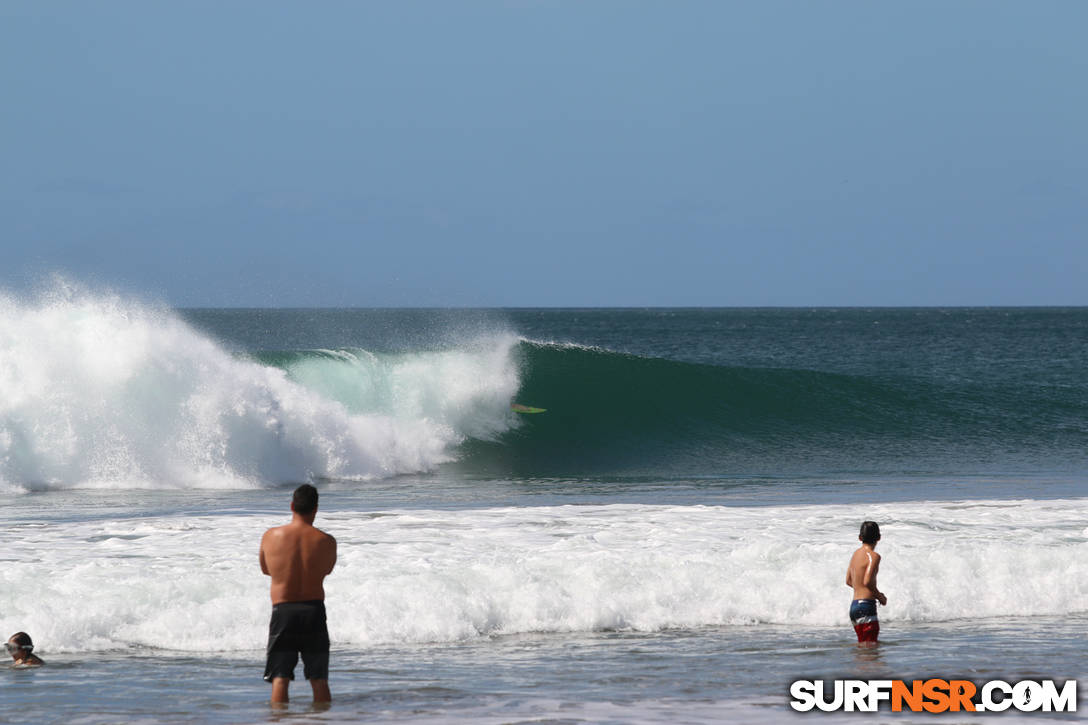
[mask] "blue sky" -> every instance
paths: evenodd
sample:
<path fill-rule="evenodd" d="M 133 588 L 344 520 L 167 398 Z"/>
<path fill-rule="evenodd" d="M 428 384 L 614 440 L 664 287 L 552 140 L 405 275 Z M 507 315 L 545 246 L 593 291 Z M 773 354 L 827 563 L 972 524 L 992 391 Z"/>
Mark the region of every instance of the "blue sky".
<path fill-rule="evenodd" d="M 514 2 L 275 2 L 35 2 L 0 3 L 0 288 L 22 293 L 53 272 L 184 306 L 1088 305 L 1088 2 Z"/>

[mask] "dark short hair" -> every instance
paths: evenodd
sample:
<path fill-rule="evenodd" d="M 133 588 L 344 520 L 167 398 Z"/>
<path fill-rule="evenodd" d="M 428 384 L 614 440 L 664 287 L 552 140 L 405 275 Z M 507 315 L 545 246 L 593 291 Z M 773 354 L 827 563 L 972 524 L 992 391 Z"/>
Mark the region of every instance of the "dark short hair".
<path fill-rule="evenodd" d="M 23 649 L 29 651 L 33 651 L 33 643 L 30 636 L 24 632 L 17 632 L 8 640 Z"/>
<path fill-rule="evenodd" d="M 873 521 L 866 521 L 861 524 L 860 533 L 860 538 L 864 544 L 874 544 L 880 540 L 881 536 L 879 527 L 877 523 Z"/>
<path fill-rule="evenodd" d="M 292 503 L 293 510 L 299 514 L 306 515 L 313 512 L 317 509 L 319 496 L 316 488 L 310 484 L 304 484 L 296 488 L 293 494 Z"/>

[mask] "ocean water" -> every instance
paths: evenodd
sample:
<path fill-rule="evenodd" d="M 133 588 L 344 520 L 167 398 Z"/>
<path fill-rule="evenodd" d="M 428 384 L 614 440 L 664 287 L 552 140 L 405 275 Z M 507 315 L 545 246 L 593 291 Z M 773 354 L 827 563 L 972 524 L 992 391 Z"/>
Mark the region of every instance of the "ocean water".
<path fill-rule="evenodd" d="M 0 631 L 29 631 L 48 667 L 32 671 L 0 670 L 1 721 L 16 711 L 39 722 L 191 721 L 566 722 L 776 722 L 806 718 L 788 708 L 790 681 L 819 678 L 1081 679 L 1081 714 L 1088 680 L 1088 309 L 180 310 L 100 292 L 59 287 L 33 300 L 0 294 L 0 523 Z M 304 480 L 318 484 L 322 497 L 317 523 L 339 540 L 339 562 L 326 584 L 332 650 L 332 708 L 314 709 L 300 671 L 288 711 L 271 711 L 261 674 L 270 603 L 255 554 L 263 529 L 287 521 L 290 490 Z M 860 521 L 872 518 L 882 526 L 882 646 L 858 649 L 846 615 L 851 592 L 841 583 Z M 546 408 L 540 415 L 517 415 L 513 402 Z"/>

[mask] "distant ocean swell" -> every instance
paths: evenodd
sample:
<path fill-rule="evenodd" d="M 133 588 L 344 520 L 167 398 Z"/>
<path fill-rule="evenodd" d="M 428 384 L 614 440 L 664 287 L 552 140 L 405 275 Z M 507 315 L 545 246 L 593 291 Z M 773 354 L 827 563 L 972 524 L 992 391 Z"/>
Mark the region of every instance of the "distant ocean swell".
<path fill-rule="evenodd" d="M 524 426 L 510 430 L 496 441 L 471 441 L 464 447 L 471 466 L 523 474 L 568 474 L 634 470 L 645 467 L 691 473 L 774 472 L 793 470 L 878 468 L 889 459 L 901 464 L 938 461 L 972 465 L 1008 457 L 1083 461 L 1088 443 L 1088 396 L 1084 389 L 1053 391 L 1041 386 L 997 387 L 966 382 L 944 383 L 898 375 L 894 369 L 877 378 L 806 370 L 717 366 L 642 357 L 600 349 L 524 341 L 519 349 L 524 377 L 517 397 L 523 402 L 547 408 L 547 414 L 527 416 Z"/>
<path fill-rule="evenodd" d="M 316 479 L 363 479 L 426 471 L 447 463 L 486 475 L 525 476 L 655 473 L 689 475 L 808 473 L 937 467 L 948 470 L 1084 463 L 1088 454 L 1088 394 L 1085 389 L 920 379 L 896 374 L 860 376 L 806 370 L 700 365 L 565 344 L 528 341 L 502 330 L 439 348 L 396 354 L 344 349 L 233 354 L 168 311 L 111 296 L 71 293 L 30 304 L 0 297 L 0 485 L 22 489 L 82 487 L 248 487 Z M 546 413 L 522 416 L 509 410 L 512 401 L 547 408 Z"/>

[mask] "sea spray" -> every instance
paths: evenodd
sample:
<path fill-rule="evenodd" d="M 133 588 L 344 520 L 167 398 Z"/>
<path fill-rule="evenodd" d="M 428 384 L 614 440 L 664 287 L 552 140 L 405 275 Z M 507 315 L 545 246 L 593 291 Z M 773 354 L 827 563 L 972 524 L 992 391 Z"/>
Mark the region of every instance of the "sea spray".
<path fill-rule="evenodd" d="M 380 411 L 400 421 L 424 420 L 442 422 L 463 436 L 491 441 L 511 427 L 510 402 L 519 385 L 518 367 L 515 363 L 516 338 L 511 335 L 499 335 L 462 341 L 456 349 L 419 351 L 410 353 L 377 353 L 362 349 L 344 349 L 258 354 L 257 359 L 283 368 L 291 379 L 325 398 L 342 403 L 351 413 L 360 414 Z"/>
<path fill-rule="evenodd" d="M 494 436 L 517 422 L 508 407 L 518 385 L 515 338 L 504 335 L 472 341 L 465 349 L 406 355 L 368 367 L 356 363 L 366 359 L 364 351 L 352 352 L 351 375 L 330 389 L 329 366 L 303 361 L 285 369 L 231 354 L 168 310 L 117 296 L 59 287 L 34 303 L 0 296 L 0 484 L 17 490 L 83 487 L 247 487 L 320 478 L 371 478 L 428 470 L 454 456 L 454 447 L 471 435 Z M 349 388 L 386 387 L 392 397 L 361 406 Z"/>

